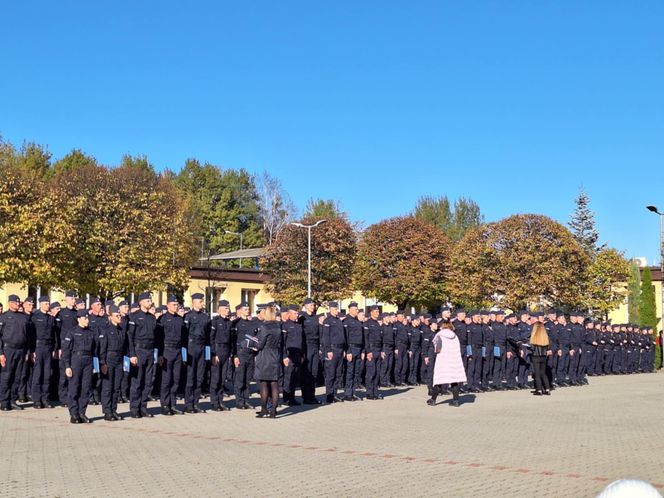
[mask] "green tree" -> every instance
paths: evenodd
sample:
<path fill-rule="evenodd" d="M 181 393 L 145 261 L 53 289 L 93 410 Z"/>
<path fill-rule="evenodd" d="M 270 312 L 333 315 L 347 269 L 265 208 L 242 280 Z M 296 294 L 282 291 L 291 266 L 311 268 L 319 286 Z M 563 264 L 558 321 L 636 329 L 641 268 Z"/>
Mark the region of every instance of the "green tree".
<path fill-rule="evenodd" d="M 246 170 L 223 170 L 208 163 L 202 164 L 194 159 L 188 159 L 174 181 L 179 189 L 188 199 L 194 215 L 188 218 L 195 224 L 194 229 L 195 237 L 202 242 L 203 249 L 199 257 L 203 258 L 210 254 L 239 250 L 239 237 L 228 232 L 243 233 L 243 244 L 245 248 L 264 246 L 263 225 L 260 215 L 259 198 L 252 176 Z"/>
<path fill-rule="evenodd" d="M 347 213 L 342 210 L 338 201 L 333 200 L 313 199 L 309 199 L 305 211 L 304 218 L 311 218 L 326 219 L 339 218 L 348 219 Z"/>
<path fill-rule="evenodd" d="M 593 211 L 589 208 L 590 198 L 582 188 L 575 202 L 576 207 L 568 225 L 576 241 L 586 252 L 589 256 L 594 257 L 600 248 L 597 246 L 599 235 L 597 230 Z"/>
<path fill-rule="evenodd" d="M 312 229 L 312 297 L 317 304 L 332 300 L 342 299 L 350 296 L 353 290 L 351 277 L 356 254 L 356 242 L 352 227 L 347 220 L 339 217 L 329 219 L 324 223 Z M 308 237 L 307 230 L 286 224 L 266 250 L 266 254 L 261 262 L 262 269 L 270 275 L 269 291 L 279 301 L 289 303 L 300 303 L 307 295 L 307 253 Z M 319 220 L 315 218 L 305 218 L 300 221 L 305 224 L 313 224 Z"/>
<path fill-rule="evenodd" d="M 472 229 L 454 246 L 448 288 L 452 301 L 467 305 L 487 305 L 499 303 L 513 309 L 518 309 L 529 304 L 550 304 L 564 307 L 583 306 L 586 286 L 584 280 L 590 259 L 565 227 L 545 216 L 528 214 L 511 216 L 500 221 Z"/>
<path fill-rule="evenodd" d="M 79 149 L 73 149 L 72 151 L 53 163 L 53 167 L 51 169 L 50 176 L 58 174 L 62 174 L 68 171 L 72 171 L 84 166 L 96 166 L 97 162 L 95 158 L 84 153 Z"/>
<path fill-rule="evenodd" d="M 639 310 L 640 306 L 641 282 L 641 274 L 639 265 L 637 261 L 633 260 L 630 263 L 630 273 L 628 283 L 628 319 L 630 323 L 637 324 L 641 323 Z"/>
<path fill-rule="evenodd" d="M 639 307 L 640 325 L 644 327 L 652 327 L 656 329 L 659 319 L 656 315 L 656 308 L 655 289 L 652 280 L 652 273 L 649 267 L 645 267 L 643 270 L 641 280 L 641 290 Z"/>
<path fill-rule="evenodd" d="M 409 305 L 420 307 L 439 304 L 446 299 L 445 285 L 448 277 L 450 244 L 444 232 L 434 225 L 422 221 L 413 216 L 387 219 L 371 226 L 365 231 L 359 244 L 354 276 L 355 285 L 366 294 L 387 302 L 393 303 L 403 308 Z"/>
<path fill-rule="evenodd" d="M 584 307 L 607 320 L 609 312 L 615 309 L 625 301 L 624 289 L 619 283 L 627 280 L 629 273 L 629 264 L 622 254 L 614 249 L 603 248 L 596 255 L 587 268 L 585 277 L 586 287 Z"/>
<path fill-rule="evenodd" d="M 484 222 L 479 206 L 471 199 L 463 197 L 458 198 L 454 204 L 454 209 L 452 210 L 449 199 L 445 196 L 434 197 L 430 196 L 424 196 L 419 199 L 414 211 L 413 215 L 426 223 L 433 224 L 442 230 L 452 242 L 458 242 L 465 234 L 469 230 L 480 225 Z"/>

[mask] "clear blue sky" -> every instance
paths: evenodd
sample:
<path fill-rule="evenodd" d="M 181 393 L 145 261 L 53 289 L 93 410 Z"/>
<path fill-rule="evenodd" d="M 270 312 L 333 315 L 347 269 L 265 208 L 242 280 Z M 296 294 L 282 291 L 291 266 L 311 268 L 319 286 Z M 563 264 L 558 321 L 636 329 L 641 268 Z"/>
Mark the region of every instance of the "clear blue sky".
<path fill-rule="evenodd" d="M 157 168 L 179 169 L 187 157 L 277 175 L 301 210 L 309 197 L 337 198 L 354 219 L 369 223 L 408 212 L 422 194 L 466 195 L 477 201 L 489 222 L 519 212 L 543 213 L 566 223 L 579 187 L 583 185 L 591 197 L 602 239 L 630 256 L 646 256 L 652 264 L 658 259 L 658 222 L 644 205 L 664 203 L 664 1 L 582 1 L 355 1 L 133 2 L 5 2 L 2 11 L 2 72 L 0 76 L 0 134 L 17 144 L 26 139 L 46 144 L 57 159 L 77 146 L 107 164 L 116 164 L 123 153 L 146 154 Z"/>

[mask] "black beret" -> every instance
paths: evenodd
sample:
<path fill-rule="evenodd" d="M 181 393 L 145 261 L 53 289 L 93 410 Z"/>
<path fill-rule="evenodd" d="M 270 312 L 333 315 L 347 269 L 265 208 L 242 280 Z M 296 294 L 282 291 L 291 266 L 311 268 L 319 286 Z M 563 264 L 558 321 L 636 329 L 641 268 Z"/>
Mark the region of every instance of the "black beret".
<path fill-rule="evenodd" d="M 77 295 L 76 291 L 72 290 L 67 290 L 65 294 L 65 297 L 77 297 Z"/>
<path fill-rule="evenodd" d="M 40 296 L 38 300 L 39 303 L 48 302 L 50 302 L 50 298 L 46 295 L 42 295 L 44 296 Z"/>
<path fill-rule="evenodd" d="M 61 306 L 61 305 L 58 301 L 54 301 L 56 302 L 51 303 L 49 308 L 52 310 L 56 308 L 60 308 Z"/>
<path fill-rule="evenodd" d="M 140 293 L 138 297 L 138 301 L 140 301 L 153 298 L 150 292 L 142 292 L 144 293 Z"/>
<path fill-rule="evenodd" d="M 195 293 L 191 295 L 191 299 L 193 300 L 196 299 L 203 300 L 204 298 L 204 294 L 200 293 Z"/>
<path fill-rule="evenodd" d="M 218 303 L 218 307 L 230 307 L 229 301 L 225 300 L 220 300 Z"/>
<path fill-rule="evenodd" d="M 88 311 L 86 310 L 78 310 L 76 316 L 78 317 L 76 318 L 88 317 Z"/>

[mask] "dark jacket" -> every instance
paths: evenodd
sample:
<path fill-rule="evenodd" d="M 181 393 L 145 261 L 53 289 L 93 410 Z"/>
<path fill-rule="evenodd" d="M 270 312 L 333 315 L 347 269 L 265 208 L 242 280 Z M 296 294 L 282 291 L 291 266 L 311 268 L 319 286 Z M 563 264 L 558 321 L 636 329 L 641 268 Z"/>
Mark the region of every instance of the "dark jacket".
<path fill-rule="evenodd" d="M 283 343 L 281 327 L 277 321 L 270 321 L 263 324 L 260 328 L 257 336 L 258 342 L 256 346 L 258 353 L 255 360 L 254 378 L 259 381 L 276 381 L 279 379 L 283 356 Z"/>

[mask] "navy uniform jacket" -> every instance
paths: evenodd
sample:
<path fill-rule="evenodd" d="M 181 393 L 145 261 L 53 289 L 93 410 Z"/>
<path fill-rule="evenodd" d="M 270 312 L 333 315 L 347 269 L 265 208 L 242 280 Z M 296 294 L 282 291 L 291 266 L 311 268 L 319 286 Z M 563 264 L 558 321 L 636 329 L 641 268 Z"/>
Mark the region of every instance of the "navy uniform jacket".
<path fill-rule="evenodd" d="M 365 347 L 366 351 L 378 351 L 382 350 L 382 329 L 379 323 L 375 319 L 369 318 L 364 324 L 364 339 Z"/>
<path fill-rule="evenodd" d="M 104 365 L 108 363 L 109 353 L 113 353 L 116 359 L 118 359 L 125 354 L 127 343 L 126 333 L 121 325 L 115 326 L 108 320 L 103 328 L 102 326 L 98 339 L 99 343 L 98 348 L 98 353 L 100 365 Z"/>
<path fill-rule="evenodd" d="M 89 329 L 98 336 L 102 331 L 105 327 L 107 322 L 108 322 L 108 318 L 105 316 L 94 315 L 91 311 L 89 314 Z"/>
<path fill-rule="evenodd" d="M 409 341 L 409 330 L 407 326 L 400 322 L 395 322 L 395 343 L 397 348 L 407 348 Z"/>
<path fill-rule="evenodd" d="M 549 349 L 555 354 L 558 350 L 559 346 L 558 341 L 558 330 L 557 326 L 555 322 L 548 321 L 544 323 L 549 339 Z"/>
<path fill-rule="evenodd" d="M 492 325 L 486 324 L 482 324 L 482 331 L 483 335 L 482 346 L 485 347 L 485 355 L 491 357 L 494 343 L 493 330 Z"/>
<path fill-rule="evenodd" d="M 493 334 L 493 339 L 494 345 L 499 347 L 502 355 L 506 350 L 507 344 L 507 332 L 505 324 L 500 322 L 494 322 L 492 326 Z"/>
<path fill-rule="evenodd" d="M 410 351 L 417 350 L 421 350 L 422 338 L 422 333 L 421 329 L 414 327 L 410 327 L 408 332 L 409 340 L 408 346 Z"/>
<path fill-rule="evenodd" d="M 196 345 L 209 345 L 210 329 L 211 320 L 207 312 L 191 310 L 184 315 L 184 322 L 187 338 L 187 342 Z"/>
<path fill-rule="evenodd" d="M 130 357 L 136 357 L 136 348 L 143 349 L 154 349 L 156 341 L 156 318 L 150 313 L 139 310 L 130 315 L 128 325 L 127 336 L 128 334 L 128 351 Z"/>
<path fill-rule="evenodd" d="M 285 350 L 297 350 L 302 351 L 304 347 L 304 337 L 302 325 L 298 321 L 288 320 L 283 324 L 282 329 L 285 333 L 284 344 Z"/>
<path fill-rule="evenodd" d="M 61 329 L 63 336 L 66 332 L 75 328 L 78 326 L 77 318 L 76 316 L 78 311 L 74 308 L 63 307 L 57 316 L 60 318 L 61 324 Z"/>
<path fill-rule="evenodd" d="M 382 326 L 383 340 L 383 347 L 389 350 L 393 349 L 395 346 L 395 341 L 396 329 L 393 324 L 386 324 Z"/>
<path fill-rule="evenodd" d="M 218 347 L 227 346 L 231 346 L 233 343 L 232 323 L 229 318 L 224 318 L 218 315 L 212 319 L 210 329 L 210 337 L 211 355 L 216 355 Z"/>
<path fill-rule="evenodd" d="M 32 314 L 32 321 L 34 329 L 34 342 L 29 350 L 34 351 L 36 346 L 44 346 L 48 347 L 52 350 L 54 350 L 56 345 L 55 336 L 55 320 L 49 313 L 42 313 L 39 309 Z"/>
<path fill-rule="evenodd" d="M 586 328 L 584 335 L 584 346 L 583 344 L 584 351 L 593 351 L 595 347 L 593 343 L 597 340 L 595 328 L 591 329 Z"/>
<path fill-rule="evenodd" d="M 357 318 L 347 315 L 343 322 L 343 326 L 345 330 L 347 345 L 353 347 L 360 348 L 364 353 L 366 346 L 364 335 L 364 330 L 363 325 Z"/>
<path fill-rule="evenodd" d="M 331 351 L 332 347 L 343 349 L 345 349 L 347 342 L 346 340 L 344 324 L 340 318 L 329 315 L 325 318 L 323 325 L 321 337 L 321 347 L 324 352 L 327 353 Z"/>
<path fill-rule="evenodd" d="M 257 347 L 257 343 L 249 338 L 256 337 L 258 331 L 256 322 L 250 319 L 244 319 L 240 318 L 233 321 L 232 328 L 234 331 L 234 335 L 236 339 L 234 355 L 244 354 L 245 355 L 254 353 L 253 348 Z"/>
<path fill-rule="evenodd" d="M 571 329 L 570 342 L 571 348 L 577 350 L 581 348 L 583 342 L 584 332 L 584 327 L 578 323 L 576 324 L 572 324 Z"/>
<path fill-rule="evenodd" d="M 519 342 L 519 333 L 518 329 L 516 325 L 508 324 L 506 327 L 507 351 L 516 354 L 519 348 L 518 344 Z"/>
<path fill-rule="evenodd" d="M 462 354 L 465 354 L 466 345 L 468 344 L 468 328 L 464 321 L 457 320 L 454 324 L 455 329 L 454 331 L 458 338 L 461 348 Z"/>
<path fill-rule="evenodd" d="M 431 330 L 430 326 L 426 326 L 422 333 L 422 357 L 428 357 L 433 349 L 433 340 L 435 333 Z"/>
<path fill-rule="evenodd" d="M 557 328 L 558 330 L 557 337 L 558 335 L 558 345 L 561 350 L 567 351 L 570 349 L 571 339 L 571 334 L 572 330 L 569 324 L 558 324 Z"/>
<path fill-rule="evenodd" d="M 481 348 L 483 344 L 483 329 L 482 324 L 475 323 L 471 323 L 468 327 L 468 343 L 472 346 L 477 348 Z"/>
<path fill-rule="evenodd" d="M 157 346 L 159 351 L 159 355 L 162 356 L 165 348 L 174 349 L 179 349 L 184 346 L 184 324 L 183 319 L 179 315 L 166 312 L 157 320 Z"/>
<path fill-rule="evenodd" d="M 98 343 L 98 337 L 88 328 L 85 329 L 78 326 L 74 329 L 72 329 L 67 332 L 63 341 L 63 360 L 66 368 L 72 368 L 72 358 L 75 353 L 79 353 L 90 358 L 97 353 Z"/>
<path fill-rule="evenodd" d="M 320 342 L 320 338 L 318 318 L 315 313 L 310 315 L 306 312 L 301 312 L 299 316 L 299 322 L 301 323 L 305 337 L 306 342 L 312 345 L 318 346 Z"/>
<path fill-rule="evenodd" d="M 18 349 L 25 349 L 28 345 L 28 324 L 29 318 L 25 313 L 11 311 L 7 311 L 0 316 L 0 354 L 4 354 L 4 349 L 6 346 Z"/>

